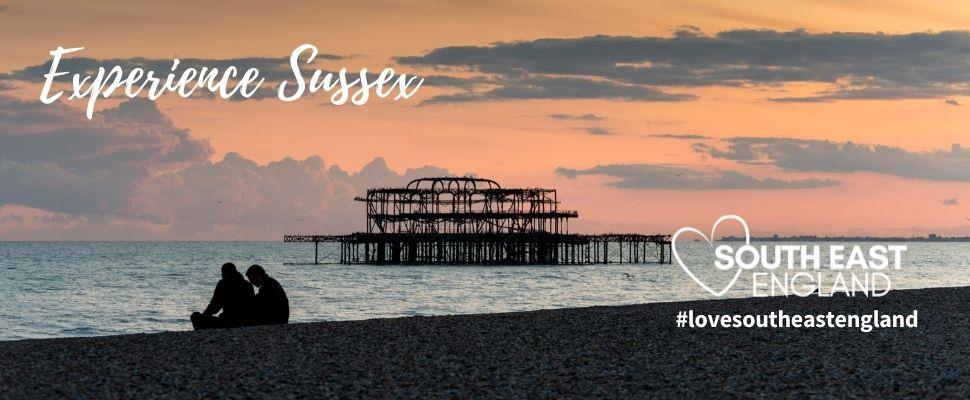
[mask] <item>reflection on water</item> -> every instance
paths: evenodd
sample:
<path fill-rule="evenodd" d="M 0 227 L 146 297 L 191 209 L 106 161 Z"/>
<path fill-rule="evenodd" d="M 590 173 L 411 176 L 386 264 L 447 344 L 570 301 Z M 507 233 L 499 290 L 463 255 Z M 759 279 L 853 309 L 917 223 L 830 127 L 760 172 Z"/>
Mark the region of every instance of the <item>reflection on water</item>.
<path fill-rule="evenodd" d="M 712 298 L 675 265 L 505 266 L 389 266 L 283 265 L 312 259 L 312 246 L 274 242 L 99 243 L 24 243 L 0 242 L 0 285 L 4 292 L 0 308 L 0 339 L 104 335 L 190 329 L 189 312 L 203 309 L 219 276 L 219 266 L 228 260 L 243 268 L 255 262 L 262 265 L 283 284 L 291 303 L 291 321 L 344 320 L 400 316 L 500 312 L 597 305 L 610 305 Z M 970 243 L 909 243 L 902 271 L 888 271 L 895 288 L 909 288 L 970 285 Z M 684 260 L 691 265 L 711 265 L 713 258 L 706 243 L 690 243 L 679 249 Z M 750 295 L 750 280 L 741 279 L 725 296 L 741 297 Z M 716 287 L 721 277 L 703 275 L 708 269 L 698 267 L 696 272 Z M 321 255 L 329 255 L 334 249 L 321 245 Z"/>

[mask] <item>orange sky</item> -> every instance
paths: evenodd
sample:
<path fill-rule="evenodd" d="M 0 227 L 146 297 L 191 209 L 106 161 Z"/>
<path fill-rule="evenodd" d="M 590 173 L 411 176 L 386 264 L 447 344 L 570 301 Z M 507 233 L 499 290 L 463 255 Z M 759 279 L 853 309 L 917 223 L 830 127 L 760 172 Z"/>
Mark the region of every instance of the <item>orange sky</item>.
<path fill-rule="evenodd" d="M 805 83 L 771 87 L 665 88 L 670 92 L 695 94 L 700 100 L 683 102 L 627 102 L 607 100 L 521 100 L 416 106 L 442 89 L 424 87 L 416 98 L 406 102 L 373 102 L 363 107 L 321 105 L 322 97 L 287 104 L 274 99 L 238 102 L 165 98 L 158 105 L 177 126 L 190 129 L 194 136 L 211 140 L 215 160 L 232 151 L 263 164 L 286 157 L 301 159 L 314 155 L 353 172 L 380 155 L 396 170 L 430 164 L 458 173 L 472 172 L 511 185 L 559 187 L 565 207 L 581 211 L 578 229 L 593 231 L 624 230 L 667 232 L 685 225 L 706 226 L 722 213 L 741 213 L 759 233 L 792 233 L 910 235 L 937 231 L 970 236 L 970 183 L 925 181 L 871 173 L 794 173 L 753 166 L 732 166 L 753 175 L 784 178 L 819 177 L 840 180 L 843 185 L 818 189 L 681 191 L 616 189 L 605 185 L 612 178 L 583 176 L 574 181 L 554 174 L 557 167 L 586 168 L 603 164 L 648 163 L 723 166 L 690 150 L 691 141 L 644 137 L 651 134 L 696 134 L 719 138 L 753 136 L 817 139 L 898 146 L 914 152 L 948 148 L 956 142 L 970 147 L 970 116 L 965 107 L 946 106 L 941 99 L 865 100 L 822 103 L 773 103 L 766 98 L 818 91 L 822 85 Z M 678 26 L 693 25 L 710 34 L 736 28 L 903 33 L 970 28 L 970 4 L 958 1 L 709 1 L 615 1 L 565 4 L 559 1 L 438 1 L 311 2 L 269 6 L 260 2 L 130 5 L 64 2 L 6 2 L 0 14 L 0 72 L 42 63 L 52 47 L 86 46 L 83 57 L 199 57 L 284 56 L 300 43 L 314 43 L 322 52 L 354 56 L 333 65 L 374 69 L 393 64 L 390 57 L 421 54 L 437 47 L 547 38 L 570 38 L 594 35 L 668 36 Z M 606 121 L 558 121 L 547 117 L 554 114 L 595 113 Z M 614 135 L 594 136 L 576 129 L 593 126 L 609 129 Z M 27 86 L 15 91 L 19 97 L 36 96 L 36 88 Z M 431 69 L 397 67 L 403 73 L 433 74 Z M 960 205 L 942 206 L 940 200 L 958 197 Z M 970 98 L 951 98 L 970 105 Z"/>

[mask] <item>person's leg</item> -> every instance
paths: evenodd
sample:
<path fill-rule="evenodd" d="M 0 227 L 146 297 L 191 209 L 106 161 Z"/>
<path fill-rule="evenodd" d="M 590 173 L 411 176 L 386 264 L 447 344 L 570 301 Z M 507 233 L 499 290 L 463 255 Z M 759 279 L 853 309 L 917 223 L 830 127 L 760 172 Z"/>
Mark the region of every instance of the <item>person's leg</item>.
<path fill-rule="evenodd" d="M 209 316 L 202 314 L 198 312 L 194 312 L 190 318 L 192 322 L 194 330 L 210 329 L 221 328 L 225 327 L 225 325 L 221 318 L 214 316 Z"/>
<path fill-rule="evenodd" d="M 192 312 L 190 319 L 194 330 L 206 329 L 202 326 L 204 325 L 204 315 L 199 312 Z"/>

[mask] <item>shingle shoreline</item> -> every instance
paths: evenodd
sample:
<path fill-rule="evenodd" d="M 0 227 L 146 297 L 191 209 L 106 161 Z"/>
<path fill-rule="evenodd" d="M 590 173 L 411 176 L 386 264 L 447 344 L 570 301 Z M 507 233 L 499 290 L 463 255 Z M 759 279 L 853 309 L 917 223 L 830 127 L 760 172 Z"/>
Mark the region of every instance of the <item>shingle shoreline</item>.
<path fill-rule="evenodd" d="M 571 398 L 844 398 L 861 397 L 970 398 L 970 287 L 894 291 L 883 298 L 775 298 L 737 299 L 549 310 L 516 313 L 402 318 L 296 324 L 226 330 L 0 342 L 0 398 L 158 398 L 162 397 L 363 398 L 534 398 L 538 397 Z M 783 309 L 786 314 L 863 313 L 906 313 L 919 309 L 919 328 L 876 329 L 867 334 L 857 329 L 732 328 L 696 329 L 674 327 L 677 312 L 691 309 L 696 313 L 766 313 Z"/>

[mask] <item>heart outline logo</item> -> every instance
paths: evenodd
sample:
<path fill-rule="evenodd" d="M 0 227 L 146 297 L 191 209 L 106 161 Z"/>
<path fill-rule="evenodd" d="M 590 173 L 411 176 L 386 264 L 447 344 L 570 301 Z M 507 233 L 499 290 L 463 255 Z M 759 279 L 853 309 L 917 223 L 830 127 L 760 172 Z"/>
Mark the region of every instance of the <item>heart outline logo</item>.
<path fill-rule="evenodd" d="M 672 254 L 674 258 L 685 272 L 698 284 L 704 289 L 713 295 L 717 297 L 721 296 L 734 286 L 742 271 L 739 267 L 736 267 L 736 273 L 729 283 L 721 291 L 716 291 L 712 289 L 695 275 L 679 256 L 676 245 L 677 239 L 682 233 L 691 232 L 695 233 L 704 238 L 713 249 L 713 239 L 717 228 L 720 223 L 727 220 L 734 220 L 739 222 L 744 229 L 746 246 L 750 244 L 750 232 L 747 224 L 744 219 L 739 216 L 733 215 L 724 215 L 717 220 L 712 227 L 710 237 L 693 227 L 682 227 L 676 231 L 671 240 L 671 246 Z"/>

